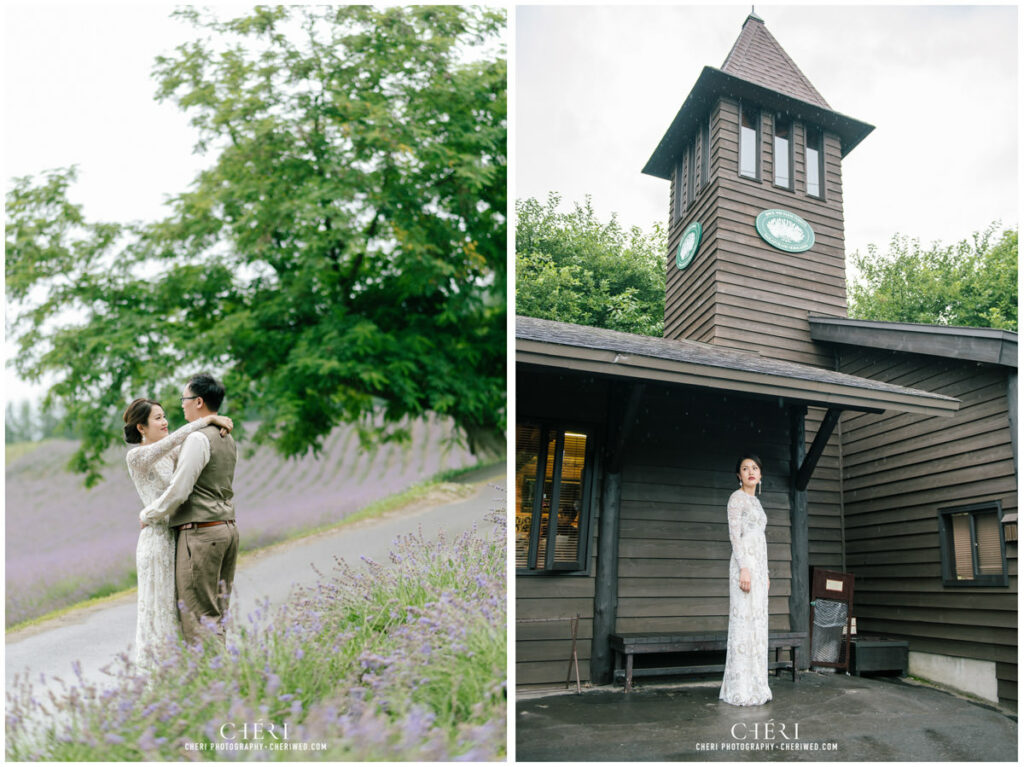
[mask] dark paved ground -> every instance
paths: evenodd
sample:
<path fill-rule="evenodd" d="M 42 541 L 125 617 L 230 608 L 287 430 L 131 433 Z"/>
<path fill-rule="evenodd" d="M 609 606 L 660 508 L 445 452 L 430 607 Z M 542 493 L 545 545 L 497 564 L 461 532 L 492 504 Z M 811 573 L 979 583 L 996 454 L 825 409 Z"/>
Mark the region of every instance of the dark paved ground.
<path fill-rule="evenodd" d="M 690 760 L 743 761 L 1017 761 L 1017 723 L 1015 718 L 938 690 L 893 679 L 871 679 L 835 674 L 803 673 L 796 684 L 784 677 L 770 679 L 774 701 L 759 707 L 735 707 L 718 701 L 719 684 L 652 685 L 625 695 L 620 687 L 607 687 L 576 693 L 526 697 L 516 704 L 516 761 L 667 761 Z"/>

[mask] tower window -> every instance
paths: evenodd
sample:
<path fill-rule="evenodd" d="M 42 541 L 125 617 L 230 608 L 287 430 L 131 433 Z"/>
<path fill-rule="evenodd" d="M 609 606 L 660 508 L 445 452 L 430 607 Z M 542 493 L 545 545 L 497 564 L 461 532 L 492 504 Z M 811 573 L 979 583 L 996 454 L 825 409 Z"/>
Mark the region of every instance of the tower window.
<path fill-rule="evenodd" d="M 687 149 L 688 163 L 687 186 L 688 186 L 687 200 L 691 203 L 695 201 L 697 185 L 697 159 L 698 155 L 696 143 L 696 138 L 692 143 L 688 145 Z"/>
<path fill-rule="evenodd" d="M 710 157 L 710 115 L 708 119 L 704 124 L 701 130 L 701 187 L 705 186 L 709 183 Z"/>
<path fill-rule="evenodd" d="M 686 152 L 684 151 L 678 161 L 675 171 L 675 196 L 673 214 L 673 223 L 679 220 L 683 215 L 686 209 L 688 202 L 686 194 Z"/>
<path fill-rule="evenodd" d="M 760 128 L 760 114 L 758 110 L 741 104 L 740 137 L 740 146 L 739 171 L 741 176 L 759 180 Z"/>
<path fill-rule="evenodd" d="M 809 196 L 824 198 L 824 189 L 822 181 L 824 176 L 823 155 L 823 138 L 821 130 L 808 126 L 806 132 L 806 191 Z"/>
<path fill-rule="evenodd" d="M 790 119 L 783 115 L 776 115 L 773 150 L 774 185 L 792 190 L 792 156 L 793 152 L 792 123 Z"/>

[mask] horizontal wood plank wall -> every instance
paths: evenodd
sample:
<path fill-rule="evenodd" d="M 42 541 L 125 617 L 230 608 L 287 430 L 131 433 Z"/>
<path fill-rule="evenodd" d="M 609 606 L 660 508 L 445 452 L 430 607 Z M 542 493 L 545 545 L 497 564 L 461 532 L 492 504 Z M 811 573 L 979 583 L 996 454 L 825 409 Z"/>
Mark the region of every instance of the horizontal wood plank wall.
<path fill-rule="evenodd" d="M 580 677 L 585 682 L 589 681 L 590 651 L 592 637 L 599 503 L 593 502 L 598 496 L 599 482 L 595 482 L 590 509 L 590 566 L 586 574 L 516 575 L 516 684 L 520 686 L 550 686 L 565 682 L 571 653 L 570 618 L 580 613 L 577 653 Z M 521 423 L 536 419 L 546 419 L 578 425 L 592 423 L 600 447 L 600 431 L 607 409 L 608 383 L 604 380 L 582 375 L 541 373 L 517 365 L 517 420 Z M 552 618 L 561 620 L 540 622 L 521 622 Z"/>
<path fill-rule="evenodd" d="M 811 568 L 821 568 L 842 572 L 845 566 L 843 547 L 843 524 L 840 463 L 840 428 L 837 426 L 828 442 L 811 478 L 807 492 L 808 514 L 808 563 Z M 827 410 L 813 407 L 809 409 L 805 421 L 806 439 L 806 448 L 809 452 Z"/>
<path fill-rule="evenodd" d="M 771 577 L 770 624 L 773 629 L 789 630 L 788 601 L 790 586 L 790 530 L 788 490 L 789 463 L 787 412 L 775 405 L 734 397 L 702 394 L 680 387 L 650 389 L 641 408 L 640 420 L 627 449 L 629 458 L 623 472 L 620 536 L 617 631 L 666 631 L 728 630 L 728 569 L 731 552 L 726 514 L 727 499 L 738 486 L 733 466 L 740 453 L 749 447 L 759 452 L 766 465 L 766 482 L 761 500 L 768 516 L 767 539 Z"/>
<path fill-rule="evenodd" d="M 666 293 L 664 338 L 682 338 L 702 342 L 712 342 L 714 330 L 715 269 L 713 247 L 717 223 L 715 193 L 719 177 L 723 172 L 719 156 L 722 151 L 719 136 L 719 112 L 717 106 L 711 109 L 711 159 L 708 184 L 698 189 L 693 200 L 678 220 L 673 220 L 677 184 L 674 173 L 670 189 L 670 209 L 668 235 L 669 248 L 666 257 Z M 686 270 L 680 271 L 675 265 L 676 251 L 683 231 L 693 221 L 700 221 L 703 230 L 701 243 L 692 263 Z"/>
<path fill-rule="evenodd" d="M 1005 514 L 1017 510 L 1017 490 L 1008 417 L 1005 368 L 902 353 L 843 349 L 840 368 L 843 372 L 953 396 L 963 402 L 954 418 L 929 418 L 904 414 L 845 414 L 843 420 L 844 511 L 848 569 L 856 575 L 855 606 L 859 633 L 882 633 L 909 638 L 911 650 L 995 662 L 1001 705 L 1017 710 L 1017 542 L 1006 543 L 1010 587 L 956 588 L 942 585 L 938 509 L 999 499 Z"/>
<path fill-rule="evenodd" d="M 833 356 L 810 341 L 808 311 L 846 317 L 845 262 L 839 143 L 834 135 L 825 133 L 826 201 L 807 196 L 803 160 L 805 132 L 799 122 L 795 135 L 794 191 L 774 187 L 771 174 L 772 114 L 762 113 L 762 178 L 760 182 L 738 176 L 739 102 L 721 98 L 713 110 L 711 124 L 711 183 L 704 188 L 679 222 L 670 227 L 664 335 L 750 349 L 754 332 L 758 351 L 766 356 L 831 368 Z M 815 246 L 803 254 L 789 254 L 765 244 L 753 227 L 757 214 L 768 208 L 787 208 L 804 218 L 815 231 Z M 675 253 L 683 230 L 693 221 L 700 221 L 704 231 L 701 245 L 691 265 L 682 272 L 675 267 Z"/>

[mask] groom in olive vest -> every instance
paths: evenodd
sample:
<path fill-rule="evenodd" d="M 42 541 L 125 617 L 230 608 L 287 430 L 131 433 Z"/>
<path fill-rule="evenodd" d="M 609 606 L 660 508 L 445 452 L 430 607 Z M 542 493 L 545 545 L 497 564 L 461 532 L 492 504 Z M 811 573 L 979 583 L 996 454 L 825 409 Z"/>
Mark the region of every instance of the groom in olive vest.
<path fill-rule="evenodd" d="M 177 600 L 184 638 L 189 645 L 202 638 L 205 626 L 224 642 L 224 622 L 234 578 L 239 538 L 236 526 L 232 484 L 236 462 L 236 445 L 230 434 L 221 437 L 220 428 L 211 424 L 190 434 L 182 446 L 175 472 L 168 489 L 141 513 L 169 514 L 169 527 L 177 531 L 175 573 Z M 201 374 L 193 377 L 183 389 L 181 401 L 185 419 L 189 422 L 217 413 L 224 399 L 225 388 L 210 375 Z"/>

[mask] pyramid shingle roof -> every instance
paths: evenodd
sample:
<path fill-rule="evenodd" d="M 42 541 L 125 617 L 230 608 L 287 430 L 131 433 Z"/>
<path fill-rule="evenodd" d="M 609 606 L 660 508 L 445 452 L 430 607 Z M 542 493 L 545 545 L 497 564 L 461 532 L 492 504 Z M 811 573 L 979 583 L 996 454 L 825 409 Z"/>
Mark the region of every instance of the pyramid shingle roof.
<path fill-rule="evenodd" d="M 835 112 L 767 30 L 762 19 L 752 13 L 746 20 L 740 35 L 734 44 L 721 69 L 706 66 L 644 168 L 641 172 L 663 179 L 670 179 L 685 142 L 694 135 L 719 97 L 726 95 L 732 99 L 746 100 L 765 109 L 791 114 L 795 118 L 833 133 L 839 137 L 841 156 L 844 157 L 874 129 L 871 125 Z"/>
<path fill-rule="evenodd" d="M 828 109 L 832 109 L 767 29 L 762 19 L 752 13 L 745 21 L 741 32 L 721 68 L 725 72 L 792 97 Z"/>

